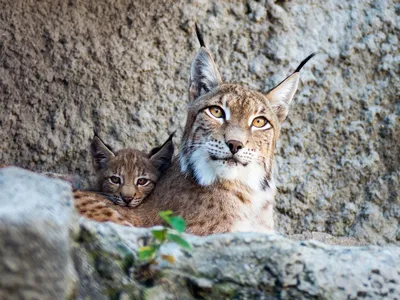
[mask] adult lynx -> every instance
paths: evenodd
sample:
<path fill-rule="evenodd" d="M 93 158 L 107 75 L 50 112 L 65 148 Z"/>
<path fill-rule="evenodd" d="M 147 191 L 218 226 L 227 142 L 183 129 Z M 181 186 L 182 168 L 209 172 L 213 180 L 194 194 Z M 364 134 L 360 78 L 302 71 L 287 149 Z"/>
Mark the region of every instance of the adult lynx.
<path fill-rule="evenodd" d="M 222 83 L 220 75 L 208 49 L 204 45 L 202 38 L 198 33 L 201 47 L 192 63 L 190 71 L 189 98 L 187 120 L 178 157 L 158 183 L 154 190 L 142 204 L 133 210 L 123 212 L 125 217 L 132 225 L 145 227 L 162 224 L 157 212 L 169 209 L 182 216 L 187 222 L 187 232 L 199 235 L 236 231 L 273 232 L 274 228 L 273 217 L 274 198 L 276 191 L 272 175 L 274 148 L 280 132 L 281 124 L 287 117 L 290 104 L 298 86 L 300 69 L 313 55 L 306 58 L 294 72 L 277 86 L 265 95 L 241 85 Z"/>

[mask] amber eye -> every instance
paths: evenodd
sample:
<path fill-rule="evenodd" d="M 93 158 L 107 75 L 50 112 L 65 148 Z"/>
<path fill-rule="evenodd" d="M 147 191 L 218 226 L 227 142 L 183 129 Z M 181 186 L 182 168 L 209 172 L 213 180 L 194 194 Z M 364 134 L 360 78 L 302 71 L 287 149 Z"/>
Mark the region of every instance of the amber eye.
<path fill-rule="evenodd" d="M 148 182 L 149 184 L 149 180 L 145 178 L 139 178 L 137 181 L 137 185 L 142 185 L 142 186 L 147 184 Z"/>
<path fill-rule="evenodd" d="M 267 119 L 264 117 L 259 117 L 255 118 L 252 122 L 252 125 L 257 128 L 260 128 L 264 126 L 268 123 Z"/>
<path fill-rule="evenodd" d="M 112 176 L 109 178 L 112 183 L 117 184 L 121 184 L 121 179 L 119 177 L 115 176 Z"/>
<path fill-rule="evenodd" d="M 225 116 L 224 110 L 221 107 L 217 106 L 214 106 L 207 108 L 208 111 L 213 117 L 218 118 L 224 118 Z"/>

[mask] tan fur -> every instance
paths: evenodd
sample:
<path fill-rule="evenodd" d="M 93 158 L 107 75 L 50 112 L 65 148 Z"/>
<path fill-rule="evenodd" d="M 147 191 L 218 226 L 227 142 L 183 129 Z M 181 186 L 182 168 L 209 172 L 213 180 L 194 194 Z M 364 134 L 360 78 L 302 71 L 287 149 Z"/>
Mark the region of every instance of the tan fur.
<path fill-rule="evenodd" d="M 77 191 L 73 193 L 74 199 L 74 203 L 76 208 L 81 215 L 92 220 L 100 222 L 104 222 L 108 221 L 127 226 L 132 226 L 132 224 L 130 223 L 115 210 L 114 206 L 111 201 L 104 197 L 98 194 L 93 192 L 81 191 Z"/>
<path fill-rule="evenodd" d="M 183 217 L 187 222 L 187 232 L 199 235 L 205 235 L 216 233 L 231 232 L 235 220 L 245 218 L 254 218 L 261 224 L 265 224 L 264 219 L 260 216 L 254 216 L 250 210 L 245 207 L 250 205 L 249 192 L 243 185 L 232 183 L 219 184 L 211 188 L 205 187 L 200 188 L 194 181 L 181 174 L 176 161 L 169 171 L 169 175 L 162 178 L 158 185 L 164 189 L 155 189 L 151 195 L 138 207 L 129 211 L 127 210 L 122 211 L 117 207 L 114 208 L 129 222 L 137 227 L 149 227 L 162 224 L 162 221 L 158 215 L 159 211 L 170 209 L 175 213 Z M 174 185 L 174 189 L 166 190 L 165 187 L 172 184 Z M 264 209 L 268 208 L 268 203 Z M 255 228 L 255 231 L 260 231 Z"/>

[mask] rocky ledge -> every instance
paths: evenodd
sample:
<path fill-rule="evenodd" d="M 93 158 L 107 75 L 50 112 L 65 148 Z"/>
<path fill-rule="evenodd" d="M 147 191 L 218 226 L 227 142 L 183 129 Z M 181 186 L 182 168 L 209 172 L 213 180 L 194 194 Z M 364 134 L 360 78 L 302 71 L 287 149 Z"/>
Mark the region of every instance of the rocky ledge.
<path fill-rule="evenodd" d="M 164 245 L 160 252 L 175 256 L 176 261 L 173 265 L 161 260 L 156 267 L 149 268 L 138 259 L 137 250 L 141 246 L 152 242 L 150 229 L 130 228 L 108 223 L 98 223 L 79 218 L 74 208 L 69 185 L 61 180 L 51 179 L 20 169 L 11 167 L 0 170 L 0 295 L 1 299 L 170 299 L 221 299 L 225 298 L 286 299 L 313 299 L 398 298 L 400 294 L 400 248 L 393 246 L 344 246 L 328 245 L 315 241 L 295 241 L 281 236 L 250 233 L 244 234 L 226 234 L 203 237 L 185 236 L 193 246 L 193 251 L 188 252 L 173 244 Z"/>

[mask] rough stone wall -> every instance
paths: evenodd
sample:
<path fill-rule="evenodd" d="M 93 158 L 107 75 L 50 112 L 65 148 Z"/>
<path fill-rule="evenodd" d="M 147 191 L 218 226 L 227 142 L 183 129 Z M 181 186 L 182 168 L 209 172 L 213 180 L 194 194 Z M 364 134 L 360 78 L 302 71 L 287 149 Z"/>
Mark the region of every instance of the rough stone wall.
<path fill-rule="evenodd" d="M 394 1 L 234 1 L 134 1 L 15 1 L 0 0 L 0 163 L 10 163 L 35 170 L 77 173 L 89 178 L 92 173 L 88 147 L 94 127 L 114 147 L 132 147 L 147 149 L 161 142 L 175 129 L 179 137 L 185 120 L 186 90 L 189 66 L 198 46 L 193 30 L 194 21 L 199 23 L 224 79 L 266 91 L 288 75 L 302 59 L 315 50 L 319 53 L 302 71 L 301 83 L 276 151 L 279 193 L 276 206 L 278 230 L 285 233 L 300 233 L 305 230 L 353 236 L 375 243 L 400 241 L 399 159 L 400 155 L 399 57 L 398 44 L 399 20 Z"/>

